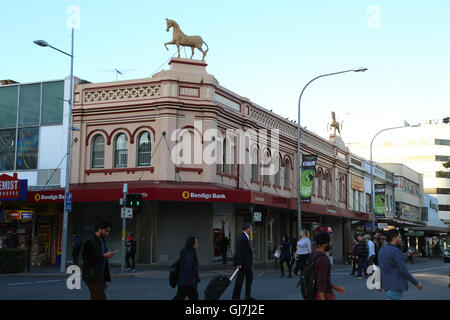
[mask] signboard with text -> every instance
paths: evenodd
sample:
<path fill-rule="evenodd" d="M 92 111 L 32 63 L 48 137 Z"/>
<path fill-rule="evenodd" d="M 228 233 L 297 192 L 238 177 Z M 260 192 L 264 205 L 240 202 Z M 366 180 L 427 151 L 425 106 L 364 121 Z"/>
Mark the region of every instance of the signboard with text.
<path fill-rule="evenodd" d="M 28 196 L 27 192 L 28 192 L 27 180 L 19 180 L 17 177 L 17 173 L 12 176 L 5 174 L 0 175 L 0 201 L 6 201 L 17 200 L 26 201 Z"/>
<path fill-rule="evenodd" d="M 304 155 L 302 158 L 301 184 L 300 189 L 301 203 L 310 203 L 312 194 L 313 183 L 315 176 L 315 170 L 317 159 L 317 155 Z"/>

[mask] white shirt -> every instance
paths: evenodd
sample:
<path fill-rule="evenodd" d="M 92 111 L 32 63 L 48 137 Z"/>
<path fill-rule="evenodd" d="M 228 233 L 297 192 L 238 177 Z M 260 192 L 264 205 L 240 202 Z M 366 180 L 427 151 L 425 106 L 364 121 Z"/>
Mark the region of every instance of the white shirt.
<path fill-rule="evenodd" d="M 245 232 L 242 232 L 245 234 L 249 241 L 250 241 L 250 239 L 249 235 Z"/>
<path fill-rule="evenodd" d="M 375 255 L 375 248 L 374 243 L 370 240 L 368 241 L 369 257 L 370 257 L 374 255 Z"/>
<path fill-rule="evenodd" d="M 309 239 L 305 237 L 300 239 L 297 244 L 297 254 L 300 255 L 308 254 L 312 251 L 311 248 L 311 243 Z"/>

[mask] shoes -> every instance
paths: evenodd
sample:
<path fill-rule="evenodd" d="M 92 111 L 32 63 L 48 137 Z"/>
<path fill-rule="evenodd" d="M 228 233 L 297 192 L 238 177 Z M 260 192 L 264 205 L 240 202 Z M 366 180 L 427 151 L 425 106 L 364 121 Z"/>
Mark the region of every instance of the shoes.
<path fill-rule="evenodd" d="M 355 279 L 360 280 L 363 278 L 359 276 L 356 276 Z"/>
<path fill-rule="evenodd" d="M 135 272 L 137 270 L 133 269 L 130 269 L 131 272 Z"/>
<path fill-rule="evenodd" d="M 132 269 L 130 268 L 129 267 L 124 270 L 126 271 L 130 271 Z"/>
<path fill-rule="evenodd" d="M 256 299 L 250 296 L 248 297 L 246 297 L 245 300 L 256 300 Z"/>

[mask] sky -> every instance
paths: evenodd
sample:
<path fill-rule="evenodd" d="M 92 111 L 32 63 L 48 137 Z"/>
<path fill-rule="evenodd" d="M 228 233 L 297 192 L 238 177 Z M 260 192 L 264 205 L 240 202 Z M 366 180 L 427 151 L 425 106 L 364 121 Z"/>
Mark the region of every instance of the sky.
<path fill-rule="evenodd" d="M 348 73 L 317 79 L 305 90 L 301 102 L 301 125 L 327 139 L 331 131 L 326 129 L 331 122 L 331 112 L 334 111 L 342 126 L 342 138 L 347 142 L 370 140 L 375 133 L 392 125 L 403 124 L 403 120 L 414 124 L 426 119 L 441 119 L 450 113 L 450 0 L 419 1 L 389 0 L 254 1 L 250 0 L 136 1 L 17 0 L 13 1 L 0 0 L 0 79 L 11 79 L 23 83 L 64 78 L 70 74 L 70 58 L 60 53 L 33 44 L 34 40 L 42 39 L 59 49 L 70 52 L 71 37 L 68 23 L 75 26 L 74 75 L 92 82 L 114 81 L 116 77 L 115 69 L 123 71 L 118 80 L 148 78 L 158 70 L 169 68 L 167 62 L 176 52 L 176 46 L 170 46 L 167 52 L 163 44 L 172 40 L 172 32 L 166 33 L 166 18 L 176 20 L 186 35 L 200 35 L 209 47 L 206 59 L 207 71 L 218 80 L 219 84 L 267 109 L 272 109 L 282 117 L 297 121 L 299 95 L 305 85 L 312 79 L 320 75 L 362 67 L 369 68 L 365 73 Z M 201 53 L 197 51 L 193 59 L 201 59 Z"/>

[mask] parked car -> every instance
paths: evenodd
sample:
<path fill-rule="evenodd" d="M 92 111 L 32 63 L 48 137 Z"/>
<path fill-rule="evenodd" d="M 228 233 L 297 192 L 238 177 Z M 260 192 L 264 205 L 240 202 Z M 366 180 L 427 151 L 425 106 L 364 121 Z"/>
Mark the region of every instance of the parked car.
<path fill-rule="evenodd" d="M 445 263 L 450 261 L 450 245 L 449 247 L 447 247 L 446 251 L 445 249 L 443 256 L 444 254 L 444 261 Z"/>

